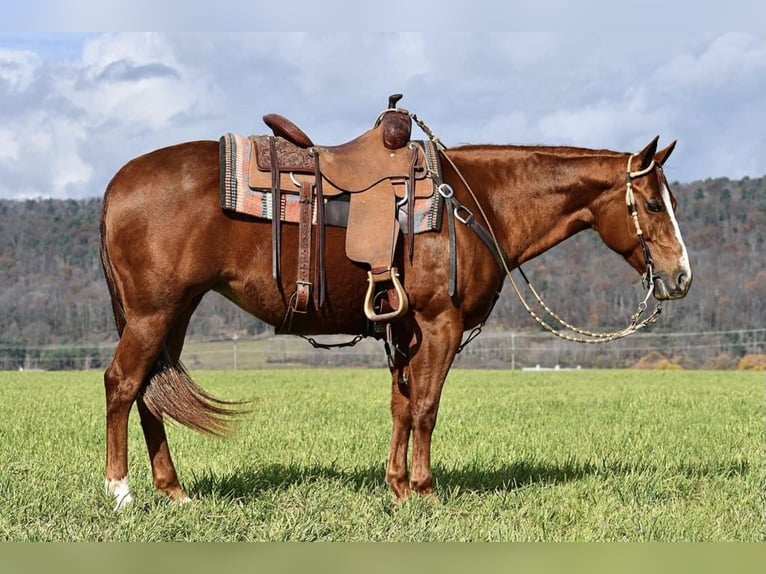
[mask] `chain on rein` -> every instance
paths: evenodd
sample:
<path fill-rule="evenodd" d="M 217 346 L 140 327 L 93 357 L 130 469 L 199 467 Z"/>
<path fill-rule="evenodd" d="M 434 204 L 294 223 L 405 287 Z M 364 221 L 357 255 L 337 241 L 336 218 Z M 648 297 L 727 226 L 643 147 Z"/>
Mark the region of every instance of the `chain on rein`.
<path fill-rule="evenodd" d="M 559 338 L 574 342 L 591 344 L 604 343 L 623 338 L 655 322 L 662 312 L 662 303 L 658 302 L 653 311 L 647 316 L 642 318 L 647 309 L 647 302 L 653 291 L 655 277 L 652 257 L 644 238 L 638 218 L 638 213 L 632 183 L 634 179 L 639 178 L 652 172 L 656 166 L 654 159 L 645 169 L 631 172 L 631 163 L 636 154 L 632 154 L 628 159 L 625 178 L 626 182 L 625 201 L 641 245 L 646 268 L 642 278 L 642 283 L 646 290 L 646 295 L 639 303 L 628 325 L 620 330 L 609 332 L 593 332 L 576 327 L 563 319 L 551 310 L 531 284 L 519 265 L 518 269 L 520 273 L 534 297 L 546 314 L 562 327 L 574 334 L 570 334 L 551 325 L 538 315 L 528 304 L 512 275 L 506 257 L 502 255 L 498 258 L 518 298 L 529 315 L 546 330 Z M 446 147 L 428 126 L 414 114 L 410 114 L 413 120 L 436 145 L 458 175 L 472 198 L 487 226 L 494 248 L 500 255 L 504 252 L 478 199 L 461 172 L 446 153 Z M 481 329 L 480 325 L 461 346 L 461 349 L 476 336 Z M 467 210 L 463 205 L 455 204 L 455 216 L 460 209 Z M 458 217 L 459 221 L 464 221 L 464 217 Z"/>

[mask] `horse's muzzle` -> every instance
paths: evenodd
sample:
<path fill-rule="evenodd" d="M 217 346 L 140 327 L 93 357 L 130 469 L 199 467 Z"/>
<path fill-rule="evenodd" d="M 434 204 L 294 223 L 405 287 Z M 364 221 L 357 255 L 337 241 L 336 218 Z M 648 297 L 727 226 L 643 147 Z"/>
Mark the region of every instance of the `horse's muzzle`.
<path fill-rule="evenodd" d="M 670 300 L 683 298 L 687 294 L 692 282 L 692 276 L 690 272 L 683 270 L 674 272 L 670 277 L 668 275 L 659 273 L 654 277 L 654 287 L 653 294 L 655 299 L 660 300 Z"/>

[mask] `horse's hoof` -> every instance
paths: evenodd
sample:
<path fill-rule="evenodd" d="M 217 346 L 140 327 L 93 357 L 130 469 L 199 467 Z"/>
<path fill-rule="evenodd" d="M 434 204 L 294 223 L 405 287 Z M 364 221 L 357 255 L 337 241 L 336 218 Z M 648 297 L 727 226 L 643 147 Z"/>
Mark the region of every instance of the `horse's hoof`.
<path fill-rule="evenodd" d="M 409 498 L 412 496 L 413 492 L 407 486 L 406 488 L 394 490 L 391 491 L 393 498 L 394 503 L 400 506 Z"/>
<path fill-rule="evenodd" d="M 168 497 L 175 504 L 185 504 L 191 502 L 192 500 L 186 493 L 180 485 L 176 485 L 175 487 L 165 489 L 161 489 Z"/>
<path fill-rule="evenodd" d="M 116 502 L 115 506 L 113 510 L 118 511 L 124 510 L 132 506 L 133 500 L 132 496 L 129 492 L 124 495 L 120 497 L 116 498 Z"/>
<path fill-rule="evenodd" d="M 183 495 L 179 497 L 175 498 L 172 499 L 174 504 L 184 505 L 193 502 L 193 500 L 188 496 L 184 493 L 183 494 Z"/>
<path fill-rule="evenodd" d="M 115 500 L 114 511 L 122 510 L 129 507 L 133 501 L 129 486 L 128 475 L 121 479 L 105 479 L 105 489 L 108 496 L 112 496 Z"/>

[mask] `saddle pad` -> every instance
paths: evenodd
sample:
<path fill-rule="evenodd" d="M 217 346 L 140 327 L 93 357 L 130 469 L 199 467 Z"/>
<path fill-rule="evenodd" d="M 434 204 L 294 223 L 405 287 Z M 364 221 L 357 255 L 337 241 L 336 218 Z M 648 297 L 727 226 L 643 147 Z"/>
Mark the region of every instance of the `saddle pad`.
<path fill-rule="evenodd" d="M 229 133 L 220 138 L 220 204 L 223 209 L 249 215 L 254 217 L 268 220 L 272 219 L 271 191 L 251 189 L 248 182 L 249 164 L 253 154 L 251 142 L 248 137 Z M 294 194 L 282 193 L 282 221 L 298 223 L 299 219 L 299 193 Z M 312 222 L 316 221 L 316 205 L 312 210 L 313 215 Z"/>
<path fill-rule="evenodd" d="M 251 189 L 249 179 L 249 168 L 251 160 L 255 162 L 255 154 L 249 137 L 228 132 L 219 139 L 220 165 L 220 204 L 222 209 L 248 215 L 265 220 L 272 220 L 272 205 L 270 189 Z M 415 234 L 440 230 L 442 215 L 442 199 L 440 193 L 433 193 L 431 197 L 415 199 Z M 297 188 L 295 193 L 282 193 L 282 222 L 299 223 L 299 194 Z M 336 199 L 325 198 L 326 202 L 346 202 L 348 198 L 340 197 Z M 327 225 L 346 226 L 343 222 L 329 220 Z M 312 222 L 316 223 L 316 206 L 314 202 Z M 400 220 L 403 209 L 406 218 L 406 205 L 400 208 Z M 406 225 L 402 225 L 402 230 L 406 229 Z"/>

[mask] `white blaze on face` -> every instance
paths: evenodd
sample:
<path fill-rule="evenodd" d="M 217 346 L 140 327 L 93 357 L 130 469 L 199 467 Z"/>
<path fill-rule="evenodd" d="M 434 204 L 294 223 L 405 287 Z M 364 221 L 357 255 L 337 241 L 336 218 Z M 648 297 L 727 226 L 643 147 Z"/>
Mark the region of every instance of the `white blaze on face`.
<path fill-rule="evenodd" d="M 661 187 L 661 196 L 665 206 L 665 209 L 669 216 L 672 223 L 676 238 L 682 250 L 681 259 L 680 257 L 679 265 L 686 276 L 688 281 L 690 281 L 692 277 L 692 273 L 687 250 L 681 235 L 680 229 L 674 213 L 669 191 L 666 182 Z"/>
<path fill-rule="evenodd" d="M 129 487 L 128 475 L 121 479 L 105 479 L 105 486 L 107 495 L 114 497 L 116 502 L 114 510 L 120 510 L 129 506 L 132 502 L 132 496 Z"/>

